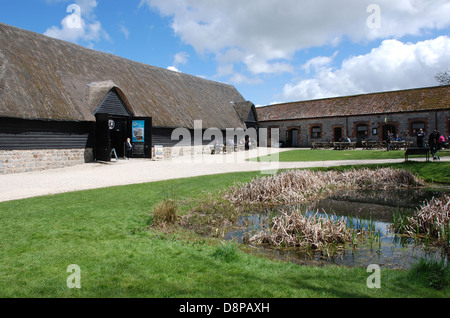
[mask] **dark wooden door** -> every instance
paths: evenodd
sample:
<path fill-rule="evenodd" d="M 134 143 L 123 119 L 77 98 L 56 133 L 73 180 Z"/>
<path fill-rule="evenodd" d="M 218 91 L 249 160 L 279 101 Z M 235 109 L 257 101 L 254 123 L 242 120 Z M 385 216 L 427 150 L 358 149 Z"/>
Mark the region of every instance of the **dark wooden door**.
<path fill-rule="evenodd" d="M 109 115 L 105 114 L 96 114 L 95 141 L 95 160 L 100 161 L 111 161 L 111 147 L 110 140 Z"/>
<path fill-rule="evenodd" d="M 334 129 L 334 141 L 336 142 L 340 142 L 342 138 L 342 128 L 338 127 Z"/>

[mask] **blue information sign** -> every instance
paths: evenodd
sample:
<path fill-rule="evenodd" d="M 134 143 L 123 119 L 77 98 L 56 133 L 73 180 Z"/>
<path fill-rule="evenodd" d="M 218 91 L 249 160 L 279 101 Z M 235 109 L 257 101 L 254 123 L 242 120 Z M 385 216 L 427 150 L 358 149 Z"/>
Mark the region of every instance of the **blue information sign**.
<path fill-rule="evenodd" d="M 145 121 L 143 120 L 133 120 L 132 123 L 132 142 L 138 142 L 144 143 L 145 141 Z"/>

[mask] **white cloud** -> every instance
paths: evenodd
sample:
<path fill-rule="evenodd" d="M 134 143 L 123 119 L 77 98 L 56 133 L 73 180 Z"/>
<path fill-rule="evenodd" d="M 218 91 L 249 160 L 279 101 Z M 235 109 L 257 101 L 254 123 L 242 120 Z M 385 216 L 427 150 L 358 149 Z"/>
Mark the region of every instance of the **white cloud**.
<path fill-rule="evenodd" d="M 122 23 L 119 27 L 120 32 L 124 35 L 127 40 L 129 39 L 130 33 L 129 29 L 124 25 Z"/>
<path fill-rule="evenodd" d="M 446 36 L 441 36 L 435 39 L 412 43 L 403 43 L 397 40 L 385 40 L 379 47 L 375 48 L 368 54 L 347 58 L 338 69 L 333 69 L 330 64 L 332 59 L 325 57 L 316 58 L 309 61 L 303 67 L 308 69 L 313 65 L 320 65 L 314 77 L 285 85 L 282 96 L 278 97 L 283 101 L 304 100 L 382 91 L 439 85 L 434 78 L 437 73 L 448 68 L 450 64 L 450 38 Z"/>
<path fill-rule="evenodd" d="M 173 65 L 166 68 L 169 69 L 169 70 L 177 72 L 182 72 L 178 69 L 179 67 L 179 65 L 183 65 L 188 63 L 189 55 L 185 52 L 180 52 L 176 54 L 175 53 L 173 64 Z"/>
<path fill-rule="evenodd" d="M 156 8 L 163 15 L 172 17 L 172 28 L 177 36 L 185 43 L 192 46 L 200 54 L 213 54 L 219 63 L 245 63 L 248 72 L 253 75 L 292 72 L 292 57 L 300 50 L 327 45 L 336 46 L 345 38 L 355 42 L 379 39 L 397 38 L 407 35 L 418 35 L 432 29 L 449 27 L 450 23 L 450 0 L 377 0 L 376 2 L 380 9 L 381 28 L 370 28 L 367 23 L 370 13 L 366 10 L 374 0 L 247 0 L 141 0 L 140 6 L 146 4 L 152 8 Z"/>
<path fill-rule="evenodd" d="M 174 65 L 176 65 L 187 64 L 189 57 L 189 55 L 185 52 L 178 52 L 174 57 Z"/>
<path fill-rule="evenodd" d="M 92 13 L 98 4 L 96 0 L 74 0 L 75 3 L 67 7 L 67 15 L 62 19 L 60 27 L 56 26 L 53 26 L 47 29 L 44 34 L 48 36 L 76 43 L 80 41 L 85 41 L 90 43 L 100 41 L 102 38 L 109 39 L 108 35 L 102 28 L 101 24 Z M 47 0 L 48 3 L 60 1 L 61 0 Z"/>
<path fill-rule="evenodd" d="M 321 70 L 325 67 L 328 67 L 332 62 L 334 60 L 338 53 L 338 51 L 336 51 L 331 57 L 321 56 L 316 57 L 308 61 L 302 67 L 302 69 L 306 71 L 308 73 L 310 73 L 312 69 L 316 71 L 316 72 Z"/>
<path fill-rule="evenodd" d="M 168 69 L 168 70 L 180 73 L 182 72 L 174 66 L 170 66 L 166 68 Z"/>

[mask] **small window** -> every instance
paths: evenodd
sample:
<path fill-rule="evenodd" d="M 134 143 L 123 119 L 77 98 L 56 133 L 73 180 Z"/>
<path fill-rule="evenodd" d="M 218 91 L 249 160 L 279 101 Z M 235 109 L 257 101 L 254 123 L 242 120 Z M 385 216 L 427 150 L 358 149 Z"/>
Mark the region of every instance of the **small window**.
<path fill-rule="evenodd" d="M 423 121 L 415 121 L 411 123 L 411 136 L 415 136 L 420 129 L 423 129 L 421 130 L 425 131 L 425 122 Z"/>
<path fill-rule="evenodd" d="M 322 130 L 320 126 L 315 126 L 311 128 L 311 138 L 321 138 L 321 130 Z"/>
<path fill-rule="evenodd" d="M 366 124 L 361 124 L 357 126 L 357 137 L 364 139 L 368 137 L 368 125 Z"/>

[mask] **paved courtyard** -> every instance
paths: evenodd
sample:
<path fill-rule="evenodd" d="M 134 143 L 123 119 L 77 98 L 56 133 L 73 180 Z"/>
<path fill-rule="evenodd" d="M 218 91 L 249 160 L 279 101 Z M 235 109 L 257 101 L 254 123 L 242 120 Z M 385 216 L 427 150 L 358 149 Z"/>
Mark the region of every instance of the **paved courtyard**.
<path fill-rule="evenodd" d="M 398 162 L 403 162 L 403 159 L 389 160 L 360 160 L 332 161 L 272 163 L 268 162 L 261 163 L 248 161 L 247 159 L 269 154 L 276 157 L 278 152 L 292 149 L 273 149 L 259 148 L 254 150 L 223 155 L 207 155 L 191 158 L 180 158 L 171 160 L 157 161 L 141 159 L 121 160 L 109 163 L 90 163 L 66 168 L 16 174 L 0 175 L 0 202 L 53 194 L 98 188 L 123 185 L 144 183 L 172 179 L 233 172 L 254 171 L 260 171 L 267 174 L 281 169 L 336 166 L 356 164 Z"/>

